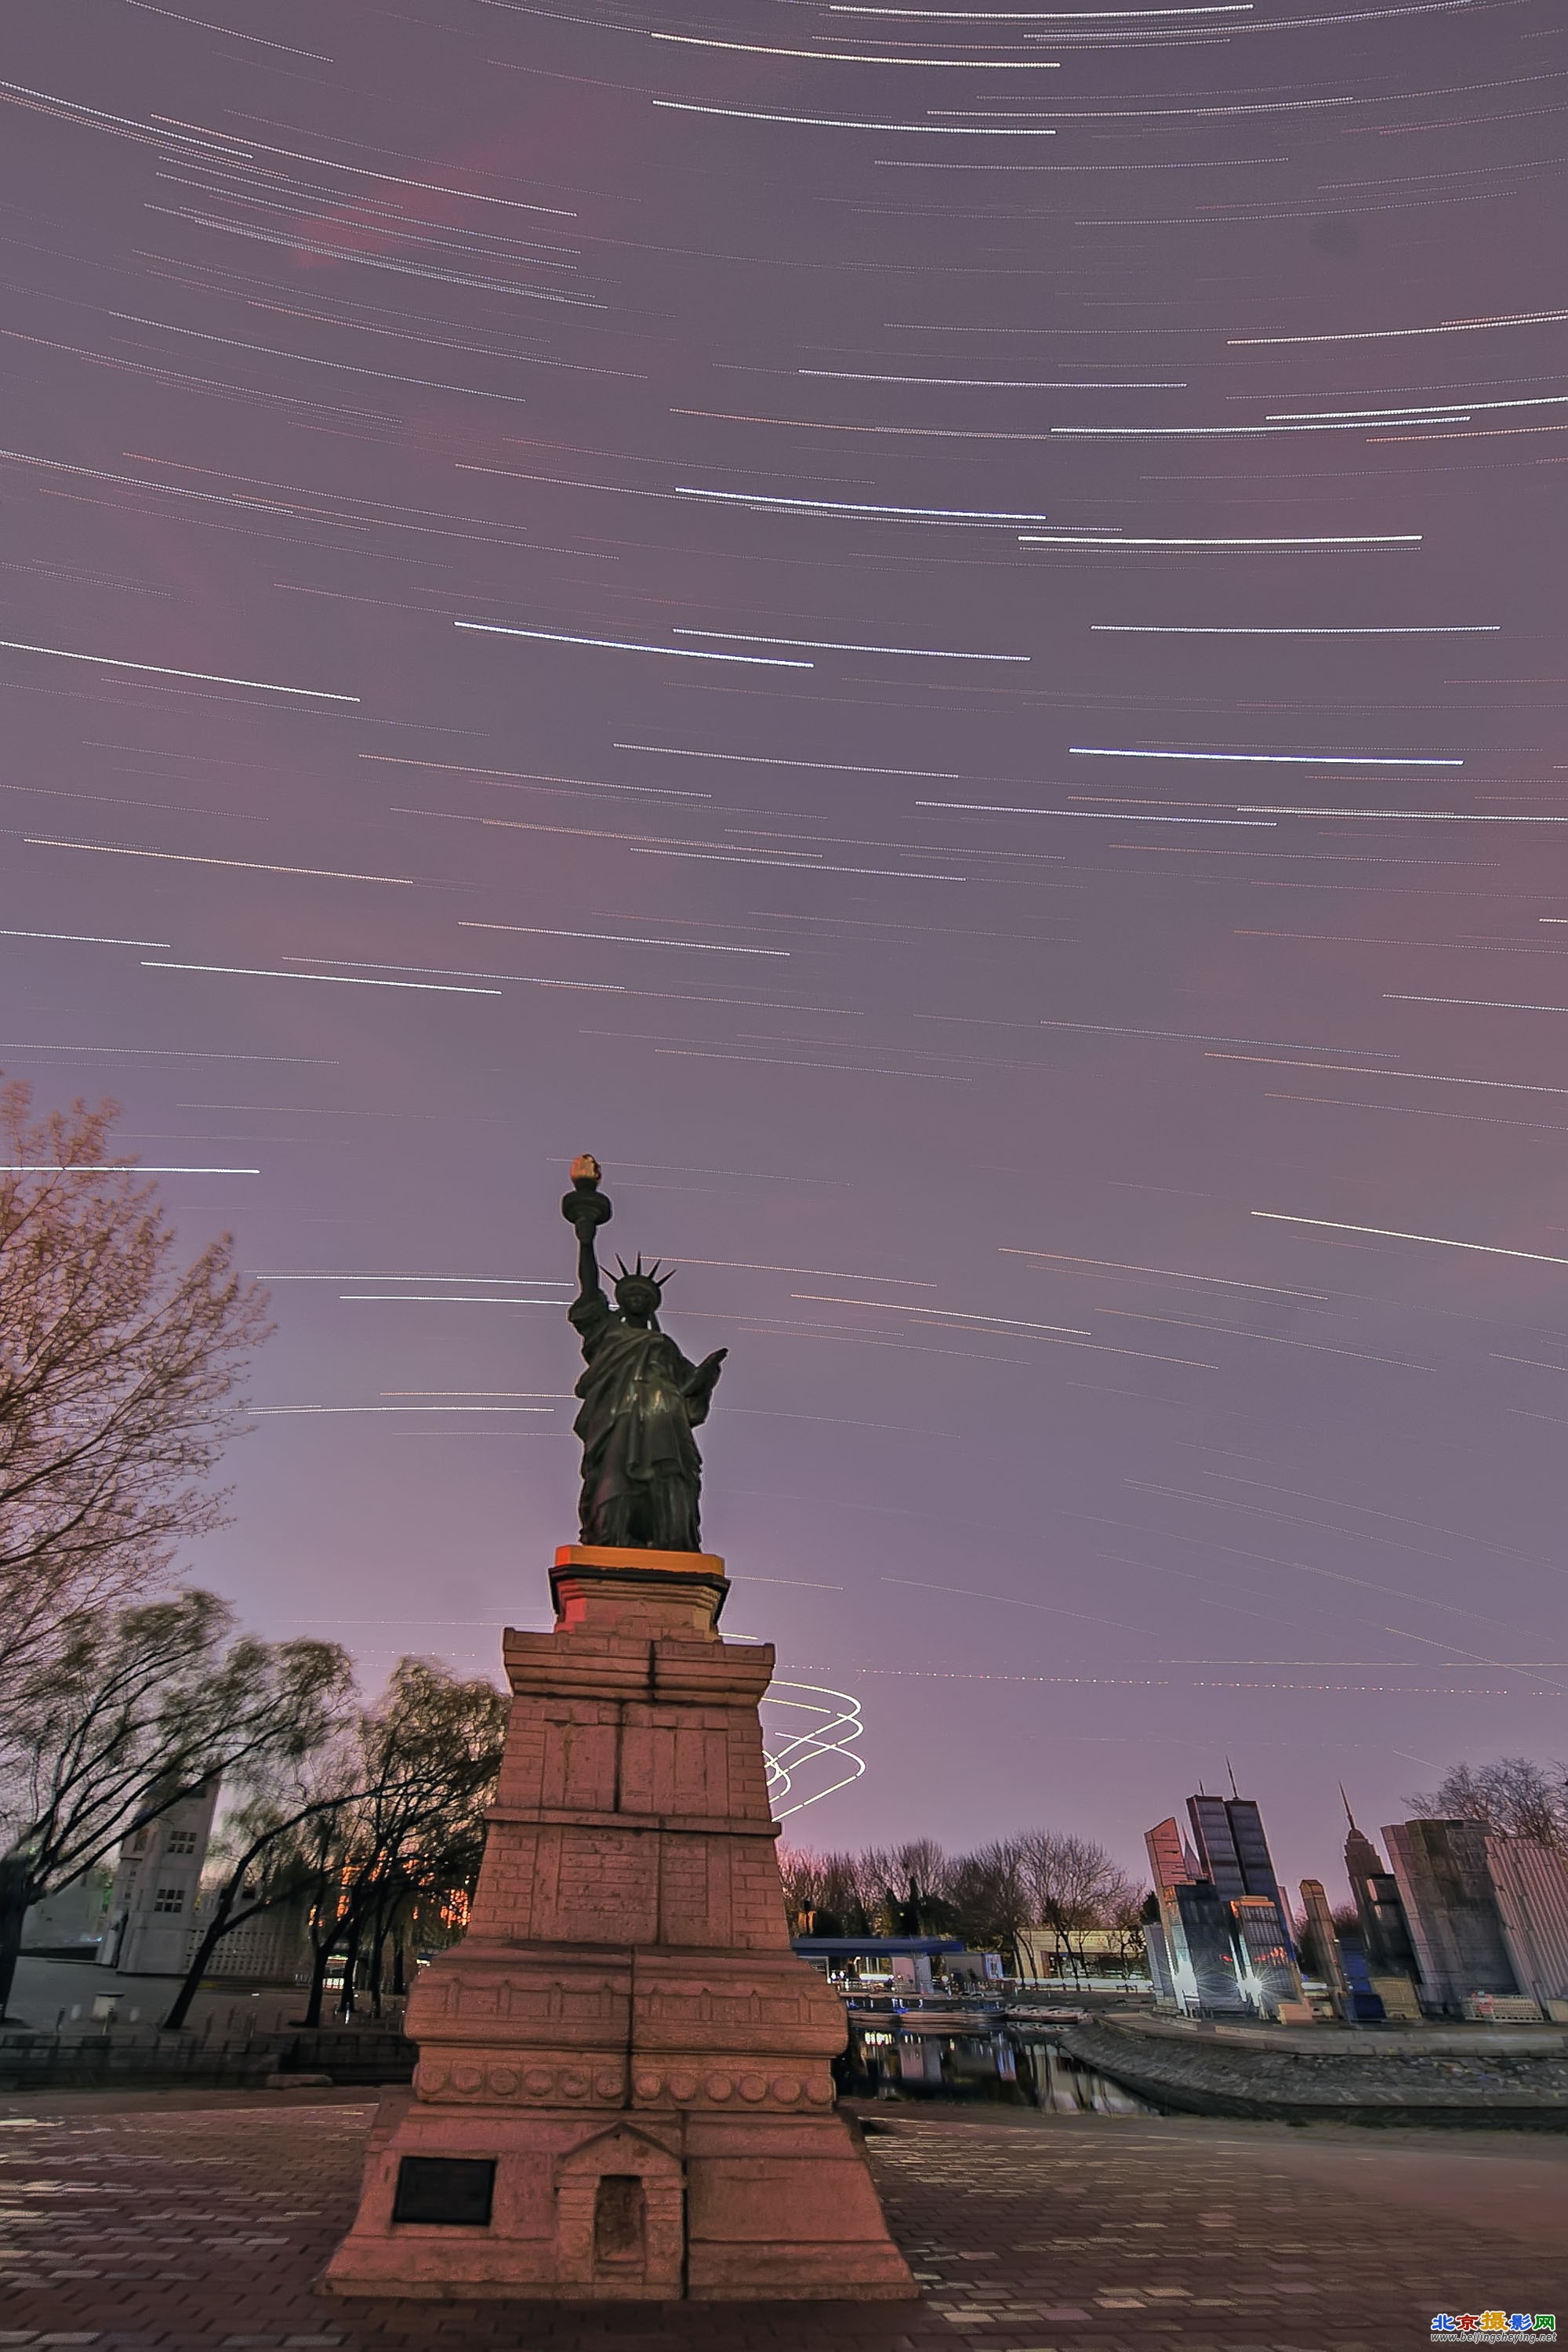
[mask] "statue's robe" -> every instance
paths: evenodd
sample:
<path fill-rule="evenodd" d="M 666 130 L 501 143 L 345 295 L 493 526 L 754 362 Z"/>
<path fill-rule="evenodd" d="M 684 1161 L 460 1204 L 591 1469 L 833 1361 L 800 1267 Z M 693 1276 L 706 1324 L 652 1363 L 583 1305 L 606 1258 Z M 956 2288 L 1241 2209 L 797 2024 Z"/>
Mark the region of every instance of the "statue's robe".
<path fill-rule="evenodd" d="M 574 1391 L 582 1402 L 574 1427 L 584 1447 L 580 1534 L 585 1544 L 698 1551 L 700 1458 L 690 1431 L 706 1419 L 712 1383 L 658 1327 L 630 1325 L 599 1290 L 581 1295 L 567 1313 L 580 1337 L 586 1367 Z"/>

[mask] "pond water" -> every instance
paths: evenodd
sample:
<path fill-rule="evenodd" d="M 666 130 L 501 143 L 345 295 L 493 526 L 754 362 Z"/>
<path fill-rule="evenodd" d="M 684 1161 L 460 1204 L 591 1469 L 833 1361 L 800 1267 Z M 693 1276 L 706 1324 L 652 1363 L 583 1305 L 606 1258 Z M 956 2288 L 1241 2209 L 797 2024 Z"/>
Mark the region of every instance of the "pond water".
<path fill-rule="evenodd" d="M 1152 2112 L 1146 2104 L 1079 2062 L 1047 2036 L 999 2023 L 994 2031 L 966 2031 L 949 2033 L 909 2030 L 895 2012 L 868 2021 L 851 2017 L 849 2048 L 836 2067 L 841 2090 L 861 2097 L 994 2102 L 1065 2113 L 1138 2114 Z"/>

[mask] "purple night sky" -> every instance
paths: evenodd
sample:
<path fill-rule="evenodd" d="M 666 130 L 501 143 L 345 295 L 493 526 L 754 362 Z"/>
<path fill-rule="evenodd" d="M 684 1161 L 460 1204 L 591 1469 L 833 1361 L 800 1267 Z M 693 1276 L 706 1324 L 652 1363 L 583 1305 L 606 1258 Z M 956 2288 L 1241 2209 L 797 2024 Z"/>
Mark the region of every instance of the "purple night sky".
<path fill-rule="evenodd" d="M 226 1225 L 274 1300 L 228 1529 L 188 1562 L 266 1632 L 341 1635 L 373 1685 L 405 1649 L 494 1673 L 501 1622 L 544 1623 L 546 1563 L 575 1532 L 566 1163 L 594 1150 L 616 1208 L 609 1244 L 679 1261 L 665 1320 L 690 1354 L 732 1346 L 708 1430 L 704 1535 L 735 1578 L 725 1629 L 777 1642 L 780 1675 L 860 1701 L 865 1777 L 788 1822 L 808 1843 L 1076 1828 L 1142 1874 L 1142 1831 L 1232 1763 L 1289 1873 L 1339 1877 L 1339 1780 L 1373 1831 L 1459 1758 L 1563 1753 L 1563 1432 L 1568 1414 L 1568 875 L 1560 509 L 1568 413 L 1561 185 L 1568 26 L 1546 0 L 1328 7 L 1309 0 L 1030 12 L 716 0 L 672 13 L 601 0 L 335 1 L 21 0 L 6 63 L 4 1065 L 48 1103 L 109 1092 L 176 1211 L 188 1252 Z"/>

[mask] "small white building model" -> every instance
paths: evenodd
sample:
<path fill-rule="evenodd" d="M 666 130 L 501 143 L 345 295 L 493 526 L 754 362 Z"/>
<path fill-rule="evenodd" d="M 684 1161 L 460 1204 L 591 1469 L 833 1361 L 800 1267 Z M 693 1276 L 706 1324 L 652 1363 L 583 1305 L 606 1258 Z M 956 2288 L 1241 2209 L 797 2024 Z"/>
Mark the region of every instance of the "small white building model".
<path fill-rule="evenodd" d="M 189 1962 L 195 1932 L 198 1891 L 216 1807 L 219 1783 L 216 1779 L 201 1790 L 135 1825 L 121 1845 L 98 1963 L 128 1975 L 183 1975 Z"/>

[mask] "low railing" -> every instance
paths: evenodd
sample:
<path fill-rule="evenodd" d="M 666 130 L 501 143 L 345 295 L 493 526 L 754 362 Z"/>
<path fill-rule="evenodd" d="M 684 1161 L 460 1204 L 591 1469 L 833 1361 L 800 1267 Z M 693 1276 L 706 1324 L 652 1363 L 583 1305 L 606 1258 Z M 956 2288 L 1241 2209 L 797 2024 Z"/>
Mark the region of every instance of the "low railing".
<path fill-rule="evenodd" d="M 396 2032 L 379 2032 L 370 2028 L 303 2030 L 264 2037 L 277 2074 L 285 2077 L 292 2074 L 328 2074 L 335 2084 L 390 2084 L 410 2081 L 417 2057 L 417 2046 Z"/>
<path fill-rule="evenodd" d="M 159 2084 L 244 2085 L 262 2082 L 277 2071 L 276 2059 L 255 2043 L 211 2044 L 180 2035 L 133 2036 L 121 2034 L 39 2036 L 0 2042 L 0 2091 L 121 2087 Z"/>
<path fill-rule="evenodd" d="M 399 2032 L 357 2029 L 300 2029 L 216 2042 L 185 2032 L 42 2034 L 0 2039 L 0 2091 L 174 2086 L 252 2087 L 300 2076 L 329 2076 L 333 2084 L 373 2085 L 409 2081 L 418 2053 Z"/>

